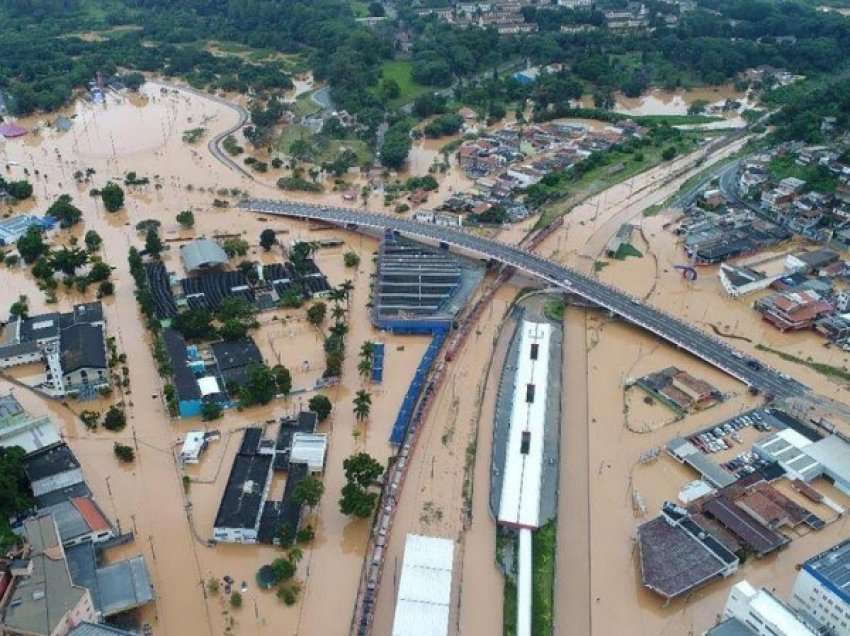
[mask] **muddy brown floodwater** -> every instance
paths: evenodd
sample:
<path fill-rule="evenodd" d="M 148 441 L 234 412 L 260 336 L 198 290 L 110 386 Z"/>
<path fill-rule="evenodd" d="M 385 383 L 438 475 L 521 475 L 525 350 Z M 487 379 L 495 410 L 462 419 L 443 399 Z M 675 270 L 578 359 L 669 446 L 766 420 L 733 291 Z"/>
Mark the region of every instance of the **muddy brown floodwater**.
<path fill-rule="evenodd" d="M 87 431 L 77 420 L 82 408 L 106 409 L 110 400 L 87 403 L 49 401 L 15 385 L 15 393 L 33 413 L 50 413 L 81 460 L 88 481 L 107 513 L 138 538 L 112 556 L 144 553 L 157 590 L 157 604 L 143 612 L 157 634 L 175 635 L 264 634 L 342 635 L 348 633 L 369 524 L 341 516 L 336 502 L 343 480 L 342 459 L 363 449 L 385 462 L 392 451 L 386 440 L 405 391 L 428 340 L 374 332 L 366 311 L 376 240 L 337 230 L 316 231 L 303 223 L 211 206 L 214 197 L 235 202 L 234 188 L 258 196 L 280 196 L 273 174 L 253 180 L 225 168 L 206 151 L 210 136 L 237 123 L 237 113 L 223 104 L 150 81 L 136 97 L 110 95 L 104 105 L 79 102 L 62 112 L 74 118 L 71 130 L 63 133 L 46 126 L 55 116 L 38 116 L 20 123 L 39 132 L 0 144 L 0 161 L 5 179 L 31 178 L 36 198 L 4 213 L 43 212 L 60 193 L 70 193 L 85 215 L 78 227 L 51 235 L 54 243 L 65 243 L 93 228 L 105 238 L 101 256 L 114 267 L 115 296 L 104 301 L 109 333 L 128 357 L 129 389 L 110 398 L 125 403 L 129 425 L 123 432 Z M 355 282 L 342 383 L 327 392 L 336 408 L 322 428 L 330 434 L 325 498 L 312 514 L 318 535 L 299 566 L 302 601 L 290 609 L 254 584 L 256 568 L 281 554 L 270 546 L 205 545 L 242 428 L 298 410 L 312 394 L 308 392 L 265 406 L 230 412 L 208 426 L 223 432 L 200 464 L 186 471 L 193 481 L 185 492 L 173 452 L 185 432 L 205 426 L 200 420 L 171 421 L 165 413 L 148 335 L 137 309 L 127 263 L 127 250 L 144 242 L 133 227 L 143 219 L 158 219 L 170 248 L 163 256 L 167 269 L 180 272 L 178 241 L 199 236 L 237 235 L 255 245 L 264 226 L 276 228 L 280 239 L 340 237 L 345 247 L 319 251 L 316 261 L 333 283 Z M 671 437 L 752 405 L 753 399 L 727 378 L 626 325 L 578 309 L 567 313 L 565 396 L 564 430 L 558 582 L 558 634 L 677 634 L 704 630 L 721 610 L 730 581 L 721 582 L 666 608 L 639 587 L 631 546 L 638 519 L 630 508 L 633 489 L 645 499 L 649 516 L 691 476 L 665 456 L 653 465 L 635 466 L 639 454 Z M 452 630 L 471 635 L 499 633 L 502 579 L 493 562 L 493 523 L 486 509 L 493 382 L 485 383 L 489 362 L 503 355 L 498 335 L 506 307 L 528 280 L 516 279 L 499 291 L 456 361 L 430 415 L 411 468 L 389 548 L 385 584 L 379 596 L 375 634 L 388 634 L 395 598 L 394 575 L 400 565 L 404 534 L 413 530 L 460 540 L 453 599 Z M 637 244 L 644 257 L 609 263 L 598 275 L 702 326 L 748 339 L 734 342 L 750 351 L 758 341 L 793 354 L 839 365 L 848 363 L 846 353 L 825 347 L 813 334 L 781 335 L 764 326 L 749 307 L 749 299 L 734 302 L 723 295 L 713 269 L 704 269 L 695 283 L 684 282 L 673 268 L 684 257 L 665 225 L 670 216 L 642 217 L 642 209 L 667 199 L 690 173 L 671 179 L 676 168 L 695 168 L 696 153 L 626 181 L 576 207 L 539 252 L 590 272 L 609 236 L 626 220 L 641 225 Z M 647 427 L 625 407 L 623 380 L 671 364 L 683 367 L 733 394 L 723 405 L 672 424 Z M 296 389 L 311 387 L 322 367 L 321 337 L 305 322 L 303 309 L 264 313 L 255 338 L 269 363 L 282 362 L 292 369 Z M 740 573 L 759 585 L 769 581 L 787 594 L 795 563 L 839 538 L 843 521 L 795 542 L 782 555 L 744 567 Z M 355 353 L 366 338 L 387 343 L 384 385 L 366 387 L 374 394 L 371 420 L 355 425 L 351 397 L 362 386 Z M 59 289 L 57 305 L 49 305 L 27 269 L 16 267 L 4 270 L 0 306 L 7 307 L 21 294 L 28 295 L 31 314 L 66 309 L 95 295 Z M 129 187 L 125 209 L 110 215 L 88 191 L 133 171 L 152 180 L 149 186 Z M 242 609 L 231 610 L 223 594 L 206 595 L 203 580 L 228 575 L 247 587 Z M 828 395 L 841 399 L 847 391 L 811 371 L 775 358 L 768 361 Z M 414 144 L 411 172 L 425 171 L 447 140 Z M 469 183 L 453 163 L 428 207 Z M 111 452 L 116 440 L 136 445 L 138 459 L 130 466 L 119 465 Z M 500 239 L 518 243 L 534 220 L 501 231 Z M 174 217 L 183 209 L 193 209 L 197 222 L 193 230 L 180 229 Z M 471 521 L 462 516 L 464 476 L 472 479 Z M 343 204 L 343 192 L 287 197 Z M 362 262 L 356 271 L 343 267 L 342 252 L 358 251 Z M 207 133 L 193 146 L 181 140 L 184 130 L 204 127 Z M 268 262 L 283 255 L 252 248 L 248 258 Z M 94 168 L 90 182 L 76 183 L 74 173 Z M 385 209 L 378 191 L 366 201 L 371 209 Z M 709 163 L 735 150 L 731 147 L 710 158 Z M 477 439 L 479 452 L 473 466 L 472 444 Z M 351 175 L 358 188 L 366 181 Z"/>

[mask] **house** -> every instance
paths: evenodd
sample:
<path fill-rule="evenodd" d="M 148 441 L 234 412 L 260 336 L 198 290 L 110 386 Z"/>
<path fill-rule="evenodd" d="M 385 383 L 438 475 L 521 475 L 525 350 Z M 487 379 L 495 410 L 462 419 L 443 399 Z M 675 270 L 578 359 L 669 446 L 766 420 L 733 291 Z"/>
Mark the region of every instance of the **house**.
<path fill-rule="evenodd" d="M 820 294 L 812 290 L 794 291 L 772 295 L 757 301 L 754 306 L 763 316 L 766 320 L 782 331 L 803 329 L 811 327 L 820 318 L 832 312 L 834 308 L 830 303 L 822 298 Z"/>
<path fill-rule="evenodd" d="M 37 498 L 47 494 L 77 485 L 85 482 L 79 462 L 69 447 L 63 441 L 29 454 L 24 460 L 24 471 L 29 481 L 33 495 Z"/>
<path fill-rule="evenodd" d="M 19 570 L 13 576 L 0 609 L 0 631 L 5 634 L 16 634 L 30 636 L 65 636 L 77 625 L 85 621 L 97 622 L 97 614 L 90 589 L 76 583 L 72 578 L 54 518 L 49 514 L 41 514 L 24 521 L 24 532 L 29 550 L 26 567 Z"/>
<path fill-rule="evenodd" d="M 45 230 L 52 229 L 55 225 L 55 221 L 49 217 L 40 218 L 32 215 L 23 214 L 0 220 L 0 246 L 12 245 L 32 227 L 36 227 Z"/>
<path fill-rule="evenodd" d="M 36 388 L 53 397 L 69 395 L 84 398 L 92 397 L 110 384 L 106 352 L 105 325 L 101 302 L 79 304 L 69 313 L 51 313 L 25 318 L 19 317 L 7 326 L 4 335 L 4 343 L 0 345 L 0 369 L 41 361 L 45 364 L 45 378 Z"/>
<path fill-rule="evenodd" d="M 182 445 L 179 457 L 180 461 L 184 464 L 194 464 L 199 463 L 201 454 L 206 450 L 208 444 L 207 435 L 204 431 L 191 431 L 187 433 Z"/>
<path fill-rule="evenodd" d="M 81 497 L 71 497 L 48 506 L 41 507 L 39 513 L 48 513 L 52 515 L 56 523 L 60 538 L 64 546 L 68 547 L 85 542 L 99 543 L 114 538 L 117 533 L 91 495 Z"/>

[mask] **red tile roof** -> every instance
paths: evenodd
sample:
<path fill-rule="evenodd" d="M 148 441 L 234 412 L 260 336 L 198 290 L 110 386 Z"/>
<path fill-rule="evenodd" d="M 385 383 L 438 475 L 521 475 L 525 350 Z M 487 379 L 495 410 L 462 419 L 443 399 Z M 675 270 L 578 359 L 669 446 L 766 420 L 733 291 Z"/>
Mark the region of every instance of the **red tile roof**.
<path fill-rule="evenodd" d="M 75 506 L 91 529 L 97 532 L 111 529 L 110 525 L 92 499 L 88 497 L 77 497 L 71 499 L 72 504 Z"/>

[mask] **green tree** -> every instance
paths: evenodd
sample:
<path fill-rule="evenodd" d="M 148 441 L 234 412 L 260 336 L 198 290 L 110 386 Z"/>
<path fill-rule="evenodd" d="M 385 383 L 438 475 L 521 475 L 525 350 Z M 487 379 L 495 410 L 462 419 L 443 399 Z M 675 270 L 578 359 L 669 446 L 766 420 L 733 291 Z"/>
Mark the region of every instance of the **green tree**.
<path fill-rule="evenodd" d="M 11 319 L 18 318 L 26 319 L 28 316 L 28 299 L 26 295 L 20 295 L 17 301 L 12 304 L 9 311 Z"/>
<path fill-rule="evenodd" d="M 255 307 L 250 303 L 244 299 L 236 296 L 230 296 L 222 300 L 216 313 L 218 320 L 224 321 L 232 319 L 245 321 L 253 319 L 256 312 Z"/>
<path fill-rule="evenodd" d="M 185 228 L 192 228 L 195 223 L 195 219 L 194 215 L 192 211 L 187 209 L 182 211 L 177 214 L 176 219 L 181 226 Z"/>
<path fill-rule="evenodd" d="M 223 410 L 220 404 L 212 401 L 208 401 L 203 403 L 201 407 L 201 416 L 203 421 L 211 421 L 221 417 Z"/>
<path fill-rule="evenodd" d="M 66 194 L 62 194 L 57 199 L 47 210 L 47 215 L 58 220 L 62 228 L 68 228 L 78 223 L 82 216 L 82 211 L 72 204 L 72 199 L 70 195 Z"/>
<path fill-rule="evenodd" d="M 345 266 L 351 268 L 355 268 L 360 264 L 360 258 L 357 252 L 349 251 L 344 254 L 344 262 Z"/>
<path fill-rule="evenodd" d="M 238 256 L 245 256 L 247 253 L 250 246 L 245 240 L 238 238 L 227 238 L 222 244 L 223 249 L 230 259 Z"/>
<path fill-rule="evenodd" d="M 273 245 L 277 242 L 276 235 L 275 231 L 270 228 L 265 228 L 260 234 L 260 245 L 265 251 L 269 251 Z"/>
<path fill-rule="evenodd" d="M 289 560 L 284 558 L 277 558 L 271 564 L 272 572 L 276 583 L 290 579 L 296 574 L 296 564 Z"/>
<path fill-rule="evenodd" d="M 236 341 L 245 338 L 248 330 L 246 325 L 241 321 L 237 319 L 227 319 L 222 325 L 219 331 L 223 339 L 229 341 Z"/>
<path fill-rule="evenodd" d="M 275 396 L 277 391 L 277 385 L 273 374 L 270 369 L 262 365 L 254 365 L 249 369 L 247 382 L 240 388 L 239 393 L 240 403 L 245 406 L 257 404 L 266 404 L 272 400 Z"/>
<path fill-rule="evenodd" d="M 306 315 L 308 322 L 318 327 L 324 322 L 326 314 L 327 308 L 326 304 L 322 302 L 316 302 L 307 309 Z"/>
<path fill-rule="evenodd" d="M 367 453 L 361 452 L 353 455 L 345 459 L 343 463 L 346 480 L 363 488 L 367 488 L 373 485 L 383 473 L 384 469 L 381 464 Z"/>
<path fill-rule="evenodd" d="M 340 511 L 346 515 L 353 515 L 362 518 L 368 518 L 372 513 L 377 502 L 378 497 L 377 493 L 369 492 L 353 483 L 347 483 L 342 489 L 342 496 L 339 501 Z"/>
<path fill-rule="evenodd" d="M 12 197 L 17 200 L 24 200 L 30 198 L 33 193 L 33 186 L 27 180 L 22 180 L 11 182 L 3 182 L 0 178 L 0 186 Z"/>
<path fill-rule="evenodd" d="M 104 428 L 111 431 L 120 431 L 124 429 L 126 425 L 126 416 L 123 410 L 112 404 L 107 412 L 103 424 Z"/>
<path fill-rule="evenodd" d="M 661 154 L 663 160 L 667 161 L 671 160 L 676 156 L 677 152 L 676 147 L 670 146 L 663 150 L 662 155 Z"/>
<path fill-rule="evenodd" d="M 115 442 L 113 447 L 115 456 L 123 463 L 132 463 L 135 458 L 135 452 L 131 446 L 126 445 Z"/>
<path fill-rule="evenodd" d="M 195 308 L 182 311 L 173 319 L 172 326 L 183 335 L 186 339 L 207 339 L 215 336 L 215 329 L 212 324 L 212 315 L 208 310 L 201 308 Z"/>
<path fill-rule="evenodd" d="M 86 247 L 89 252 L 95 252 L 101 247 L 102 243 L 102 238 L 96 231 L 92 230 L 88 230 L 85 235 L 84 240 Z"/>
<path fill-rule="evenodd" d="M 353 410 L 355 417 L 359 422 L 369 418 L 371 407 L 371 395 L 363 389 L 358 390 L 353 401 Z"/>
<path fill-rule="evenodd" d="M 232 608 L 237 609 L 241 608 L 243 601 L 241 593 L 237 591 L 233 591 L 230 597 L 230 604 Z"/>
<path fill-rule="evenodd" d="M 109 181 L 100 191 L 100 196 L 107 211 L 112 212 L 116 212 L 124 206 L 124 201 L 125 197 L 124 192 L 121 186 L 111 181 Z"/>
<path fill-rule="evenodd" d="M 87 277 L 90 282 L 99 282 L 107 280 L 111 277 L 112 269 L 108 264 L 98 259 L 92 266 Z"/>
<path fill-rule="evenodd" d="M 21 257 L 25 263 L 29 264 L 34 262 L 41 256 L 47 252 L 47 247 L 43 239 L 42 230 L 36 226 L 30 226 L 24 235 L 17 240 L 16 246 Z"/>
<path fill-rule="evenodd" d="M 370 358 L 361 358 L 358 363 L 358 371 L 362 378 L 366 379 L 370 376 L 372 369 L 372 362 Z"/>
<path fill-rule="evenodd" d="M 149 228 L 146 235 L 145 246 L 145 250 L 148 255 L 154 258 L 158 259 L 164 248 L 164 245 L 157 232 L 154 228 Z"/>
<path fill-rule="evenodd" d="M 61 249 L 53 252 L 51 256 L 51 263 L 54 268 L 69 276 L 73 276 L 77 269 L 85 265 L 88 260 L 88 254 L 85 250 L 75 247 L 68 248 L 64 247 Z"/>
<path fill-rule="evenodd" d="M 332 411 L 332 403 L 326 395 L 318 394 L 309 399 L 308 406 L 310 410 L 316 413 L 319 422 L 325 421 Z"/>
<path fill-rule="evenodd" d="M 41 256 L 35 263 L 32 268 L 33 275 L 38 279 L 46 281 L 52 278 L 55 270 L 48 258 Z"/>
<path fill-rule="evenodd" d="M 308 477 L 297 483 L 292 493 L 293 500 L 297 503 L 313 508 L 317 506 L 324 492 L 324 484 L 318 479 L 314 477 Z"/>
<path fill-rule="evenodd" d="M 278 393 L 286 397 L 290 394 L 292 387 L 292 378 L 289 369 L 282 365 L 276 365 L 273 370 L 273 371 Z"/>

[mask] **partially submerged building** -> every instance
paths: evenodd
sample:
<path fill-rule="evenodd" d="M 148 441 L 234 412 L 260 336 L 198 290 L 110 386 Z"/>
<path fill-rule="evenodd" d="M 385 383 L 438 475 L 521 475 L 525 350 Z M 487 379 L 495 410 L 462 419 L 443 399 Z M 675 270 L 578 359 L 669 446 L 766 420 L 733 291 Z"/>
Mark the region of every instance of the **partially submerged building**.
<path fill-rule="evenodd" d="M 233 543 L 275 543 L 282 526 L 286 525 L 293 534 L 300 528 L 301 507 L 292 497 L 295 486 L 309 475 L 323 471 L 327 446 L 327 435 L 314 433 L 318 422 L 316 413 L 304 411 L 295 418 L 284 418 L 280 423 L 275 438 L 266 438 L 264 428 L 254 427 L 246 429 L 228 479 L 214 523 L 213 536 L 215 541 Z M 268 498 L 272 478 L 274 471 L 285 471 L 287 475 L 283 498 L 277 502 Z"/>
<path fill-rule="evenodd" d="M 406 538 L 391 636 L 446 636 L 449 632 L 449 623 L 454 553 L 454 542 L 450 539 L 408 534 Z"/>
<path fill-rule="evenodd" d="M 26 318 L 20 317 L 5 326 L 0 352 L 0 369 L 13 367 L 41 361 L 46 365 L 44 379 L 35 388 L 53 397 L 71 395 L 82 399 L 94 397 L 110 385 L 104 317 L 100 301 L 78 305 L 69 313 L 50 313 Z"/>
<path fill-rule="evenodd" d="M 850 540 L 846 540 L 807 560 L 800 569 L 794 583 L 790 602 L 793 607 L 811 617 L 829 633 L 839 636 L 850 636 Z"/>
<path fill-rule="evenodd" d="M 180 252 L 185 270 L 190 273 L 219 267 L 227 263 L 229 260 L 225 251 L 216 241 L 204 238 L 199 238 L 181 247 Z"/>
<path fill-rule="evenodd" d="M 727 577 L 737 571 L 740 559 L 709 532 L 695 521 L 686 509 L 667 502 L 658 517 L 639 526 L 637 530 L 637 538 L 642 584 L 667 600 L 672 599 L 692 591 L 716 579 Z"/>

